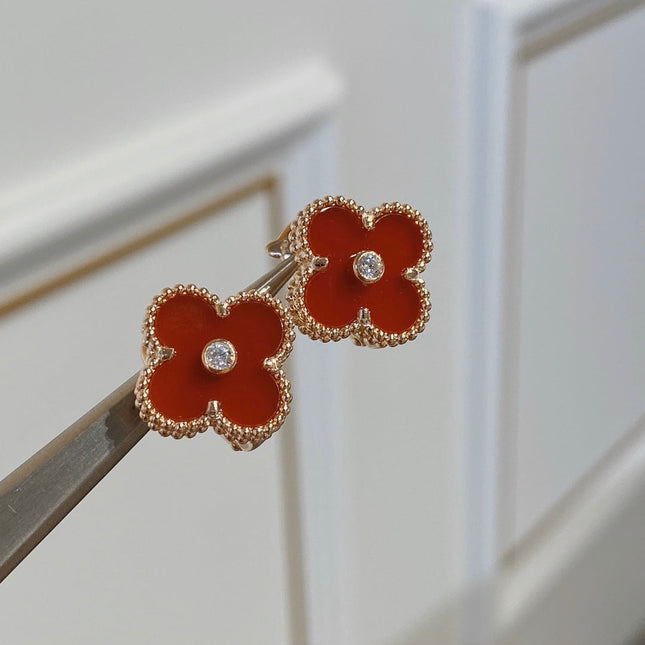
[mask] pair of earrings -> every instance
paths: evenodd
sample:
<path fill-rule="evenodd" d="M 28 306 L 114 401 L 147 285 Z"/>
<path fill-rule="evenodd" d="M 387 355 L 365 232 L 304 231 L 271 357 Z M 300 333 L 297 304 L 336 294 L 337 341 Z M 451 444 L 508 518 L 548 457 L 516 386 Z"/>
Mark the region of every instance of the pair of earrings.
<path fill-rule="evenodd" d="M 223 301 L 203 287 L 178 285 L 164 290 L 147 309 L 144 322 L 144 365 L 136 385 L 136 403 L 144 422 L 164 436 L 191 437 L 212 427 L 229 441 L 235 450 L 252 451 L 279 429 L 288 414 L 291 400 L 290 385 L 281 366 L 292 350 L 296 325 L 302 333 L 325 342 L 352 337 L 357 344 L 375 347 L 397 346 L 415 338 L 424 328 L 430 314 L 430 296 L 420 275 L 431 258 L 432 237 L 426 220 L 410 206 L 397 203 L 385 204 L 369 211 L 344 197 L 326 197 L 307 206 L 279 239 L 267 247 L 270 254 L 284 262 L 270 277 Z M 273 294 L 290 278 L 286 307 Z"/>

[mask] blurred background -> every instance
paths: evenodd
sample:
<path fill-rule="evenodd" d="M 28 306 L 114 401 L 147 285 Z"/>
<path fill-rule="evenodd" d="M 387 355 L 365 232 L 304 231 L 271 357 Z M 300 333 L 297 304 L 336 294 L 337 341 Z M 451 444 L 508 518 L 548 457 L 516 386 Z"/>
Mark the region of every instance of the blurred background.
<path fill-rule="evenodd" d="M 193 281 L 226 298 L 272 266 L 263 248 L 310 200 L 340 192 L 368 208 L 386 201 L 408 202 L 428 217 L 436 248 L 425 276 L 434 303 L 430 326 L 415 342 L 381 352 L 300 338 L 286 367 L 294 386 L 293 413 L 279 434 L 252 454 L 237 454 L 210 431 L 188 442 L 148 435 L 0 586 L 0 618 L 4 643 L 130 643 L 536 644 L 632 645 L 645 639 L 645 6 L 640 0 L 452 0 L 381 2 L 111 2 L 62 0 L 4 5 L 0 22 L 0 377 L 3 418 L 0 448 L 2 478 L 139 369 L 140 324 L 147 303 L 164 287 Z"/>

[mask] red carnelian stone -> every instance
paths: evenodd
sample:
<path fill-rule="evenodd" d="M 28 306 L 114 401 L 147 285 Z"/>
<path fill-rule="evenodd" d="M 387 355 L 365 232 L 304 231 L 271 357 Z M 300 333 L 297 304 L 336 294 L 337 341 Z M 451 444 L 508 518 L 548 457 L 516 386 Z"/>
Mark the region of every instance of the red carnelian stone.
<path fill-rule="evenodd" d="M 370 309 L 372 322 L 376 327 L 388 333 L 402 333 L 410 329 L 419 318 L 421 314 L 421 300 L 419 292 L 413 283 L 401 278 L 388 276 L 386 271 L 386 275 L 377 283 L 370 285 L 366 285 L 366 291 L 362 306 Z M 373 288 L 380 284 L 380 291 Z"/>
<path fill-rule="evenodd" d="M 229 316 L 221 318 L 209 302 L 197 295 L 179 294 L 166 301 L 158 310 L 155 325 L 155 332 L 160 343 L 176 350 L 173 358 L 161 364 L 150 379 L 149 396 L 156 410 L 165 416 L 176 421 L 190 421 L 204 414 L 210 400 L 219 401 L 224 415 L 232 422 L 246 427 L 257 427 L 269 422 L 278 409 L 280 397 L 279 387 L 273 376 L 263 368 L 264 359 L 276 354 L 283 340 L 284 332 L 280 316 L 269 304 L 254 301 L 237 303 L 231 307 Z M 237 363 L 231 372 L 219 375 L 209 372 L 202 364 L 201 355 L 206 344 L 217 337 L 229 340 L 237 350 Z"/>
<path fill-rule="evenodd" d="M 416 286 L 402 276 L 404 269 L 415 266 L 422 257 L 424 236 L 418 224 L 403 213 L 389 213 L 379 217 L 373 230 L 369 231 L 363 227 L 360 217 L 348 208 L 335 206 L 323 210 L 313 216 L 309 226 L 308 239 L 312 253 L 329 259 L 328 267 L 311 276 L 305 289 L 305 304 L 312 318 L 328 327 L 341 328 L 355 320 L 360 308 L 369 308 L 374 326 L 388 333 L 402 333 L 411 328 L 421 315 L 421 298 Z M 377 283 L 365 284 L 356 277 L 353 271 L 353 262 L 356 255 L 362 250 L 373 250 L 380 254 L 385 263 L 385 274 Z"/>
<path fill-rule="evenodd" d="M 330 262 L 336 260 L 344 260 L 350 255 L 365 249 L 364 244 L 366 231 L 362 224 L 361 218 L 348 208 L 339 206 L 334 206 L 323 209 L 314 215 L 309 224 L 308 239 L 311 250 L 315 255 L 329 258 Z"/>
<path fill-rule="evenodd" d="M 405 268 L 414 267 L 422 257 L 424 249 L 424 238 L 422 230 L 416 222 L 403 214 L 390 213 L 380 217 L 377 221 L 375 227 L 372 231 L 366 231 L 367 236 L 366 243 L 369 243 L 369 248 L 379 253 L 385 262 L 386 271 L 400 275 Z"/>

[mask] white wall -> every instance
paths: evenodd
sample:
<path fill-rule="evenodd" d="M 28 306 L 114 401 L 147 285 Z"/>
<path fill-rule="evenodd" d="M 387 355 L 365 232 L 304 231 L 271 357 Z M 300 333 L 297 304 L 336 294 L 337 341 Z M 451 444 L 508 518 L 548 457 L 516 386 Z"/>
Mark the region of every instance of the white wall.
<path fill-rule="evenodd" d="M 341 184 L 343 193 L 370 207 L 388 199 L 410 202 L 427 216 L 434 232 L 436 252 L 426 277 L 433 295 L 433 316 L 427 333 L 414 343 L 394 351 L 375 353 L 350 349 L 349 376 L 355 385 L 349 394 L 341 482 L 346 503 L 342 510 L 349 530 L 342 538 L 343 585 L 342 630 L 347 643 L 384 643 L 429 629 L 460 586 L 462 573 L 459 397 L 453 381 L 458 325 L 454 316 L 455 270 L 458 265 L 453 198 L 453 53 L 455 1 L 451 0 L 387 2 L 246 2 L 226 3 L 192 0 L 177 3 L 142 0 L 112 3 L 64 0 L 54 3 L 15 2 L 0 21 L 1 101 L 0 217 L 9 219 L 15 206 L 26 201 L 41 182 L 109 146 L 163 126 L 167 122 L 202 108 L 302 57 L 319 56 L 329 60 L 347 80 L 347 95 L 341 115 Z"/>
<path fill-rule="evenodd" d="M 469 479 L 467 525 L 469 578 L 483 582 L 472 596 L 467 642 L 496 642 L 506 630 L 508 643 L 630 643 L 644 623 L 645 572 L 640 564 L 645 472 L 643 337 L 643 124 L 643 3 L 620 0 L 479 0 L 473 4 L 463 108 L 464 186 L 468 246 L 465 301 L 469 346 L 467 450 Z"/>

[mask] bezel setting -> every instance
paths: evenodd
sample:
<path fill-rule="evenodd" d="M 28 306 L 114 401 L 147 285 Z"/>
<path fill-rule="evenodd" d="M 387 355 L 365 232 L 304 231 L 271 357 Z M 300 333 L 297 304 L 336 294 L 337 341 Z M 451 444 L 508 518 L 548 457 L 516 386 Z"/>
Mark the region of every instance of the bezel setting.
<path fill-rule="evenodd" d="M 353 272 L 358 279 L 365 283 L 370 284 L 378 282 L 383 276 L 385 271 L 385 265 L 381 256 L 376 252 L 368 250 L 359 252 L 354 259 L 352 265 Z"/>
<path fill-rule="evenodd" d="M 206 344 L 202 352 L 202 363 L 207 370 L 212 373 L 221 375 L 229 373 L 235 366 L 237 362 L 237 351 L 231 342 L 223 338 L 219 338 L 213 340 Z M 222 361 L 222 353 L 226 354 L 223 359 L 225 361 L 222 365 L 218 361 Z M 213 356 L 216 351 L 217 353 Z"/>

